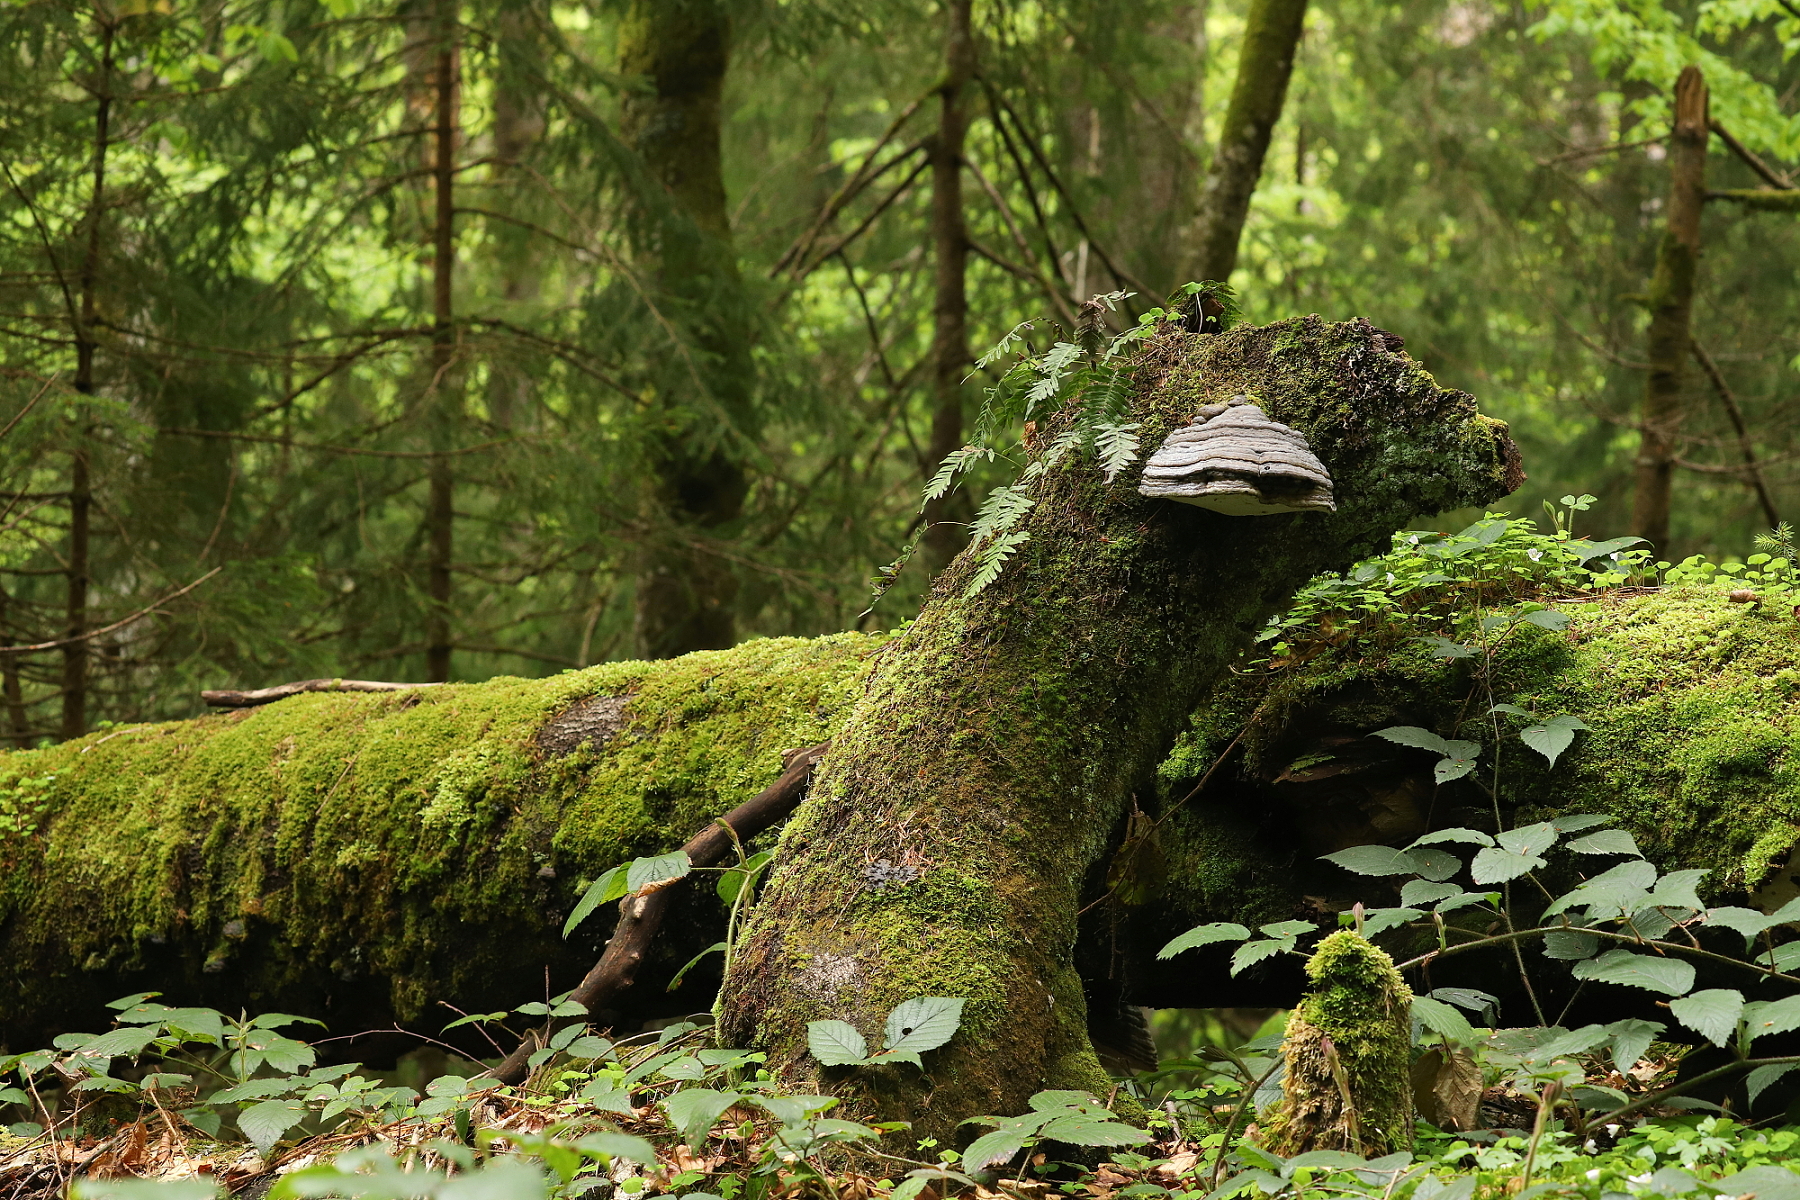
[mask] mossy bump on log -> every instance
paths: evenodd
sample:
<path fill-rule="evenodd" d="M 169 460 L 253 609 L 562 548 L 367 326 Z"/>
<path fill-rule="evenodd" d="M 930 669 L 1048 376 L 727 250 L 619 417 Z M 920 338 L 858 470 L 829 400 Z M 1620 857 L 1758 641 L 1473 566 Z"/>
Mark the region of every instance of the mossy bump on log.
<path fill-rule="evenodd" d="M 60 1029 L 104 1019 L 103 1002 L 137 990 L 161 990 L 185 1003 L 291 1011 L 327 1019 L 337 1033 L 417 1018 L 440 999 L 468 1008 L 506 1007 L 543 994 L 546 974 L 566 988 L 594 962 L 612 914 L 600 912 L 566 944 L 557 934 L 583 880 L 636 855 L 666 852 L 780 775 L 783 751 L 829 738 L 881 637 L 847 634 L 819 639 L 769 639 L 667 661 L 617 663 L 535 680 L 508 678 L 383 695 L 311 694 L 228 714 L 113 730 L 44 749 L 0 756 L 0 785 L 37 812 L 35 833 L 0 836 L 0 1044 L 33 1046 Z M 709 888 L 693 888 L 694 924 L 720 915 Z"/>
<path fill-rule="evenodd" d="M 1493 501 L 1518 483 L 1517 456 L 1501 424 L 1479 416 L 1469 395 L 1445 391 L 1367 322 L 1330 324 L 1313 317 L 1208 336 L 1162 331 L 1140 359 L 1131 415 L 1151 448 L 1205 405 L 1247 395 L 1273 419 L 1300 431 L 1335 480 L 1338 512 L 1240 518 L 1139 495 L 1136 469 L 1108 483 L 1094 463 L 1068 458 L 1033 484 L 1028 540 L 992 587 L 966 595 L 974 564 L 968 551 L 945 571 L 923 611 L 884 653 L 782 841 L 776 869 L 725 987 L 724 1037 L 766 1049 L 776 1070 L 913 1122 L 914 1133 L 948 1137 L 967 1113 L 1017 1111 L 1038 1088 L 1108 1088 L 1087 1034 L 1083 990 L 1072 961 L 1079 911 L 1119 834 L 1134 794 L 1152 795 L 1157 767 L 1198 702 L 1262 620 L 1318 570 L 1341 567 L 1381 546 L 1410 516 Z M 811 1061 L 804 1041 L 809 1020 L 844 1019 L 875 1036 L 894 1005 L 923 994 L 966 998 L 961 1032 L 925 1066 L 844 1074 Z M 884 861 L 916 868 L 916 881 L 896 886 L 867 870 Z"/>
<path fill-rule="evenodd" d="M 1412 1148 L 1413 1106 L 1409 1069 L 1411 1062 L 1411 992 L 1388 955 L 1358 934 L 1345 929 L 1322 939 L 1305 967 L 1312 986 L 1288 1023 L 1282 1051 L 1286 1066 L 1282 1098 L 1262 1119 L 1264 1144 L 1275 1153 L 1289 1157 L 1315 1150 L 1346 1151 L 1372 1158 Z"/>
<path fill-rule="evenodd" d="M 1164 767 L 1163 794 L 1183 797 L 1236 738 L 1239 746 L 1205 790 L 1167 820 L 1162 831 L 1168 879 L 1158 903 L 1132 911 L 1123 940 L 1137 1004 L 1282 1003 L 1298 985 L 1297 972 L 1279 962 L 1227 981 L 1223 952 L 1199 951 L 1165 963 L 1154 960 L 1155 950 L 1180 930 L 1207 920 L 1329 919 L 1358 899 L 1372 906 L 1395 903 L 1396 881 L 1353 875 L 1320 862 L 1318 856 L 1361 842 L 1404 845 L 1428 826 L 1491 829 L 1493 805 L 1472 780 L 1433 787 L 1431 754 L 1370 737 L 1376 730 L 1406 724 L 1483 742 L 1481 784 L 1495 784 L 1492 725 L 1456 723 L 1474 711 L 1470 663 L 1443 658 L 1376 622 L 1348 641 L 1281 668 L 1235 673 L 1201 709 Z M 1800 624 L 1789 603 L 1748 604 L 1731 600 L 1730 587 L 1686 585 L 1650 591 L 1635 587 L 1586 598 L 1534 597 L 1571 617 L 1566 631 L 1522 627 L 1503 643 L 1493 661 L 1494 698 L 1541 714 L 1577 716 L 1588 726 L 1553 766 L 1518 742 L 1516 720 L 1503 723 L 1497 788 L 1503 814 L 1512 825 L 1573 813 L 1610 813 L 1661 869 L 1705 868 L 1701 894 L 1714 903 L 1751 903 L 1770 910 L 1800 893 Z M 1356 769 L 1312 782 L 1295 765 L 1336 756 Z"/>

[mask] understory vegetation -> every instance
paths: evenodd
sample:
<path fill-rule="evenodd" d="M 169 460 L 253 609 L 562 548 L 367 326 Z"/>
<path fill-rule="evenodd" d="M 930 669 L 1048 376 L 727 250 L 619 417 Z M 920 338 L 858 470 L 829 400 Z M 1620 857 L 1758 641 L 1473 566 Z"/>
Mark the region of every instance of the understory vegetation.
<path fill-rule="evenodd" d="M 1574 529 L 1591 498 L 1568 496 L 1537 525 L 1495 512 L 1456 534 L 1399 533 L 1391 553 L 1314 583 L 1246 651 L 1241 672 L 1273 677 L 1342 655 L 1413 653 L 1460 670 L 1474 702 L 1443 727 L 1387 726 L 1373 735 L 1423 755 L 1439 787 L 1477 782 L 1490 802 L 1485 828 L 1436 826 L 1406 844 L 1352 846 L 1328 855 L 1362 890 L 1334 920 L 1202 924 L 1164 946 L 1164 958 L 1227 944 L 1234 974 L 1277 956 L 1308 961 L 1313 990 L 1294 1015 L 1275 1015 L 1248 1040 L 1219 1028 L 1169 1052 L 1156 1070 L 1118 1078 L 1112 1093 L 1042 1092 L 1024 1115 L 970 1113 L 959 1145 L 909 1138 L 903 1123 L 863 1123 L 828 1094 L 786 1095 L 756 1054 L 715 1044 L 707 1015 L 629 1036 L 593 1026 L 566 996 L 447 1019 L 443 1033 L 473 1025 L 498 1060 L 530 1024 L 555 1022 L 523 1085 L 502 1088 L 470 1057 L 431 1045 L 386 1071 L 357 1066 L 297 1016 L 234 1016 L 148 994 L 115 1001 L 115 1027 L 2 1059 L 9 1131 L 0 1151 L 0 1182 L 21 1197 L 74 1183 L 79 1196 L 134 1196 L 139 1176 L 175 1197 L 275 1176 L 276 1196 L 788 1195 L 939 1195 L 1215 1197 L 1342 1194 L 1448 1200 L 1507 1195 L 1800 1197 L 1800 1174 L 1787 1167 L 1800 1132 L 1783 1124 L 1800 1066 L 1799 900 L 1761 909 L 1728 902 L 1760 881 L 1692 868 L 1660 872 L 1612 814 L 1567 812 L 1542 820 L 1507 797 L 1507 771 L 1573 769 L 1595 731 L 1552 704 L 1494 690 L 1515 641 L 1570 636 L 1570 610 L 1657 594 L 1709 595 L 1792 633 L 1800 580 L 1785 527 L 1745 562 L 1655 561 L 1629 538 L 1593 540 Z M 818 1060 L 840 1073 L 931 1070 L 932 1052 L 959 1034 L 961 1000 L 924 996 L 893 1011 L 882 1030 L 816 1021 L 809 1037 Z M 596 878 L 563 930 L 572 935 L 597 904 L 663 887 L 691 872 L 683 854 L 630 860 Z M 770 856 L 744 850 L 708 873 L 736 928 Z M 1502 955 L 1523 985 L 1503 1000 L 1457 972 L 1486 953 Z M 1566 1024 L 1584 994 L 1628 1016 Z"/>

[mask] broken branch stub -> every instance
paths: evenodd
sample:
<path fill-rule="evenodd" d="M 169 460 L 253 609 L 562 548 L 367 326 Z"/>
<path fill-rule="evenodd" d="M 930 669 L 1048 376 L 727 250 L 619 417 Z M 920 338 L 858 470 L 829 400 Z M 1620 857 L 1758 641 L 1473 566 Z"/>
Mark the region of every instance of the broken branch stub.
<path fill-rule="evenodd" d="M 1138 491 L 1145 496 L 1170 499 L 1231 515 L 1267 515 L 1294 512 L 1335 512 L 1332 477 L 1299 432 L 1274 420 L 1245 396 L 1236 396 L 1228 405 L 1212 404 L 1200 408 L 1193 422 L 1171 433 L 1146 464 Z"/>

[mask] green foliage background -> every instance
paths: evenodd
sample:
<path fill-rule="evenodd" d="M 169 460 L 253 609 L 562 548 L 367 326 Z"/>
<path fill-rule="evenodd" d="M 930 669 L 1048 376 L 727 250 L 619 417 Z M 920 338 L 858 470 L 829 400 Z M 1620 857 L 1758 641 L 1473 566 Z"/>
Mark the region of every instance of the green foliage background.
<path fill-rule="evenodd" d="M 734 0 L 722 154 L 741 287 L 668 299 L 647 266 L 686 222 L 620 138 L 619 31 L 630 4 L 476 0 L 453 6 L 462 57 L 454 368 L 440 377 L 430 366 L 429 6 L 405 0 L 209 0 L 195 4 L 43 0 L 1 7 L 0 420 L 30 408 L 0 443 L 2 634 L 14 646 L 54 640 L 62 626 L 70 451 L 83 447 L 94 469 L 93 626 L 130 616 L 219 565 L 221 574 L 153 615 L 96 640 L 91 718 L 134 720 L 195 712 L 198 689 L 319 676 L 418 678 L 423 660 L 426 460 L 449 451 L 457 479 L 455 677 L 544 673 L 635 655 L 633 562 L 654 544 L 688 540 L 739 575 L 739 636 L 886 627 L 912 613 L 927 581 L 916 564 L 868 615 L 868 577 L 914 536 L 931 412 L 932 273 L 928 173 L 889 199 L 920 159 L 908 159 L 806 236 L 891 123 L 920 101 L 881 157 L 902 152 L 933 129 L 944 36 L 937 4 Z M 1233 278 L 1249 320 L 1365 315 L 1515 428 L 1532 477 L 1514 512 L 1570 491 L 1600 494 L 1588 528 L 1622 533 L 1634 448 L 1642 311 L 1668 179 L 1655 142 L 1667 130 L 1667 87 L 1687 61 L 1707 69 L 1715 117 L 1777 167 L 1800 156 L 1792 55 L 1800 22 L 1780 0 L 1561 0 L 1534 8 L 1469 0 L 1318 0 Z M 1121 323 L 1168 294 L 1236 59 L 1244 0 L 996 0 L 975 5 L 980 64 L 968 142 L 971 356 L 1018 325 L 1112 289 L 1135 290 Z M 1743 404 L 1781 506 L 1795 501 L 1793 394 L 1800 345 L 1791 278 L 1800 246 L 1793 217 L 1710 206 L 1696 328 Z M 667 521 L 648 481 L 655 448 L 671 436 L 746 462 L 753 484 L 743 517 L 700 535 Z M 1671 556 L 1745 551 L 1762 518 L 1738 475 L 1703 468 L 1680 475 Z M 49 731 L 59 688 L 54 651 L 20 656 L 5 728 L 21 744 Z M 753 370 L 748 406 L 721 394 L 720 372 L 692 328 L 744 329 Z M 1687 460 L 1706 468 L 1738 461 L 1722 412 L 1696 376 Z M 92 394 L 74 391 L 77 324 L 98 344 Z M 101 94 L 111 98 L 105 186 L 94 202 L 96 115 Z M 1758 183 L 1714 141 L 1712 187 Z M 979 490 L 1010 477 L 1001 461 L 974 473 Z M 1059 335 L 1041 319 L 1030 335 L 1040 351 Z M 77 313 L 90 271 L 95 312 Z"/>

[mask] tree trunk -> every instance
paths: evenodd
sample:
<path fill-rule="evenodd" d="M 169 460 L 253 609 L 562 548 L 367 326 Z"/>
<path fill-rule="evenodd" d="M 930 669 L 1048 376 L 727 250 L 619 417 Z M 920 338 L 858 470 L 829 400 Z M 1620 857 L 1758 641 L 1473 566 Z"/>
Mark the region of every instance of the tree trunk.
<path fill-rule="evenodd" d="M 1258 623 L 1307 579 L 1378 547 L 1408 516 L 1489 502 L 1517 486 L 1516 455 L 1500 424 L 1478 416 L 1469 396 L 1444 391 L 1365 323 L 1329 326 L 1315 317 L 1208 337 L 1165 332 L 1147 353 L 1132 411 L 1151 447 L 1208 403 L 1252 393 L 1270 416 L 1302 432 L 1336 479 L 1337 513 L 1237 518 L 1138 494 L 1135 471 L 1107 486 L 1091 464 L 1056 468 L 1035 484 L 1028 540 L 995 585 L 965 597 L 974 557 L 966 552 L 943 576 L 924 610 L 882 658 L 782 840 L 778 866 L 724 994 L 724 1038 L 768 1050 L 772 1067 L 790 1078 L 861 1094 L 865 1108 L 912 1120 L 914 1134 L 944 1137 L 968 1114 L 1016 1111 L 1040 1087 L 1105 1089 L 1108 1082 L 1087 1036 L 1083 990 L 1073 960 L 1078 913 L 1137 793 L 1150 794 L 1157 768 L 1194 707 Z M 902 1068 L 829 1079 L 805 1052 L 808 1021 L 836 1017 L 873 1032 L 896 1003 L 925 994 L 966 998 L 962 1031 L 921 1074 Z M 902 887 L 885 883 L 896 866 L 914 874 Z"/>
<path fill-rule="evenodd" d="M 749 487 L 748 475 L 731 438 L 750 432 L 753 368 L 747 310 L 733 250 L 721 164 L 721 92 L 729 60 L 731 24 L 722 0 L 676 4 L 634 0 L 620 24 L 621 74 L 638 85 L 625 91 L 622 134 L 664 191 L 647 215 L 657 227 L 652 261 L 659 296 L 685 344 L 675 347 L 663 374 L 678 401 L 663 415 L 666 425 L 652 446 L 657 526 L 647 537 L 638 571 L 637 628 L 646 655 L 657 658 L 731 646 L 736 639 L 737 580 L 728 561 L 707 543 L 726 534 L 741 515 Z"/>
<path fill-rule="evenodd" d="M 90 529 L 91 485 L 85 410 L 75 432 L 76 444 L 71 454 L 69 497 L 69 537 L 66 566 L 67 586 L 61 680 L 61 736 L 65 739 L 80 737 L 86 730 L 88 668 L 91 649 L 87 642 L 88 595 L 91 567 Z M 116 25 L 103 22 L 101 63 L 96 85 L 96 112 L 92 179 L 86 224 L 86 244 L 80 278 L 79 319 L 73 332 L 78 350 L 74 390 L 83 396 L 94 394 L 96 345 L 92 332 L 97 313 L 105 186 L 111 122 L 113 60 Z"/>
<path fill-rule="evenodd" d="M 1672 481 L 1685 407 L 1691 339 L 1690 318 L 1700 246 L 1701 213 L 1705 200 L 1705 164 L 1708 134 L 1706 84 L 1698 67 L 1684 67 L 1676 82 L 1674 126 L 1670 144 L 1671 184 L 1666 230 L 1661 240 L 1648 298 L 1651 317 L 1646 345 L 1649 370 L 1642 410 L 1631 531 L 1649 542 L 1662 555 L 1668 555 Z"/>
<path fill-rule="evenodd" d="M 453 292 L 455 265 L 455 186 L 460 32 L 455 0 L 439 0 L 433 31 L 436 42 L 433 73 L 435 108 L 433 168 L 434 185 L 432 374 L 428 386 L 434 456 L 428 468 L 427 535 L 428 546 L 426 644 L 426 680 L 440 683 L 450 678 L 453 638 L 451 625 L 454 534 L 454 469 L 450 455 L 460 416 L 460 388 L 455 373 L 456 337 Z"/>
<path fill-rule="evenodd" d="M 934 408 L 924 467 L 927 478 L 935 473 L 943 459 L 963 444 L 963 382 L 972 365 L 968 347 L 966 277 L 968 246 L 961 187 L 967 121 L 965 95 L 976 65 L 971 20 L 972 0 L 948 0 L 945 74 L 939 86 L 940 123 L 930 148 L 932 179 L 932 235 L 934 259 L 933 337 L 931 351 Z M 923 543 L 928 568 L 935 572 L 948 564 L 967 539 L 956 518 L 968 504 L 960 492 L 928 502 L 923 513 L 926 526 Z"/>
<path fill-rule="evenodd" d="M 1307 0 L 1251 0 L 1230 106 L 1207 172 L 1189 241 L 1186 276 L 1190 280 L 1228 282 L 1237 262 L 1240 236 L 1271 138 L 1282 111 L 1295 56 L 1303 30 Z"/>

